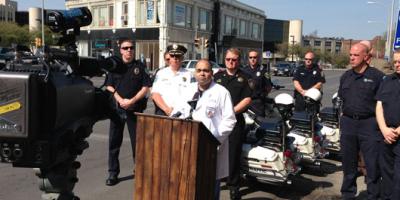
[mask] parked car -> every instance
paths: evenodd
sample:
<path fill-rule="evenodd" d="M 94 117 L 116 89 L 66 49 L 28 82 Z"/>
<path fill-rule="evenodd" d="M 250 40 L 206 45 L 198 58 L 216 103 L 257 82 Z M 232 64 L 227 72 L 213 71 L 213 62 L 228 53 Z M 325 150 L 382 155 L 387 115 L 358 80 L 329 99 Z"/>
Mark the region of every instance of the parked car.
<path fill-rule="evenodd" d="M 32 53 L 29 47 L 22 45 L 18 45 L 14 48 L 7 48 L 7 52 L 8 53 L 4 54 L 4 59 L 6 62 L 13 61 L 16 63 L 25 64 L 38 64 L 39 62 L 39 58 Z M 0 59 L 1 61 L 1 57 Z"/>
<path fill-rule="evenodd" d="M 195 68 L 196 63 L 197 65 L 198 60 L 184 60 L 182 66 L 190 71 L 194 72 Z M 212 61 L 209 62 L 213 65 L 212 66 L 213 72 L 214 74 L 221 70 L 225 69 L 223 68 L 219 65 L 216 63 Z"/>
<path fill-rule="evenodd" d="M 283 63 L 278 63 L 274 66 L 272 71 L 275 76 L 293 76 L 296 66 L 292 64 L 287 62 L 281 62 Z"/>

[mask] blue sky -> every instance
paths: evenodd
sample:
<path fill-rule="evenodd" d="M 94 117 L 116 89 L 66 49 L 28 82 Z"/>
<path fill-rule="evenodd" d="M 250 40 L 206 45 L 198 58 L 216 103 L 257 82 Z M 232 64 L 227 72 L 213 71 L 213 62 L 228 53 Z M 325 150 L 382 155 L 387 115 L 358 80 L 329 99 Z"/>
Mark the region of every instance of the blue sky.
<path fill-rule="evenodd" d="M 245 3 L 264 10 L 268 18 L 288 20 L 293 19 L 303 19 L 303 34 L 308 34 L 316 30 L 319 36 L 324 37 L 343 37 L 347 39 L 372 39 L 375 35 L 380 35 L 387 30 L 388 15 L 392 0 L 374 0 L 380 4 L 367 4 L 367 0 L 239 0 Z M 30 7 L 40 7 L 42 0 L 17 0 L 18 4 L 19 10 L 26 10 Z M 45 0 L 45 8 L 61 9 L 65 8 L 64 4 L 65 0 Z M 394 19 L 397 20 L 397 10 Z M 375 23 L 368 23 L 369 20 Z M 397 5 L 394 7 L 397 9 Z"/>

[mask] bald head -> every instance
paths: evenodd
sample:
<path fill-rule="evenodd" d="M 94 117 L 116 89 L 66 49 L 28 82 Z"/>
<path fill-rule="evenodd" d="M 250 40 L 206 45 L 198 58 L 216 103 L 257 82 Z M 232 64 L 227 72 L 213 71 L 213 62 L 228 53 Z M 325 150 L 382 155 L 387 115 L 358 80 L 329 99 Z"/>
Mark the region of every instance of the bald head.
<path fill-rule="evenodd" d="M 359 43 L 362 44 L 366 46 L 367 48 L 367 50 L 368 52 L 372 50 L 372 46 L 370 41 L 366 40 L 364 40 Z"/>
<path fill-rule="evenodd" d="M 350 63 L 353 68 L 357 68 L 358 69 L 363 67 L 367 65 L 367 62 L 369 58 L 368 53 L 368 47 L 365 45 L 361 43 L 357 43 L 351 47 L 350 54 Z"/>
<path fill-rule="evenodd" d="M 209 60 L 205 59 L 201 59 L 197 62 L 196 67 L 196 69 L 199 65 L 199 67 L 201 66 L 210 70 L 212 70 L 211 63 L 210 64 Z"/>
<path fill-rule="evenodd" d="M 211 64 L 210 63 L 207 59 L 202 59 L 198 61 L 195 67 L 195 78 L 197 81 L 200 88 L 204 90 L 208 88 L 212 80 L 213 73 Z"/>

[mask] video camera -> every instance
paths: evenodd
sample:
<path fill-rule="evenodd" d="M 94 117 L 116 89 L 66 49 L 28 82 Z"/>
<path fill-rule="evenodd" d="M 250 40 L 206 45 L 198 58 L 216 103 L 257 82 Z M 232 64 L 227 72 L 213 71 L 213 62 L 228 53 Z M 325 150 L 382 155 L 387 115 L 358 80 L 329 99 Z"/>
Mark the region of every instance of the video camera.
<path fill-rule="evenodd" d="M 46 178 L 53 171 L 62 171 L 57 169 L 64 167 L 78 168 L 75 159 L 89 146 L 85 139 L 91 134 L 93 125 L 98 121 L 107 118 L 107 96 L 101 88 L 96 88 L 87 77 L 98 76 L 116 70 L 122 61 L 114 57 L 106 59 L 98 59 L 86 57 L 78 57 L 75 36 L 79 34 L 80 27 L 89 25 L 93 17 L 87 8 L 76 8 L 66 11 L 55 11 L 48 14 L 46 23 L 53 32 L 60 32 L 62 36 L 59 40 L 59 46 L 64 45 L 64 50 L 45 47 L 40 66 L 22 65 L 15 64 L 11 67 L 0 71 L 0 156 L 1 162 L 10 163 L 15 167 L 39 168 L 41 172 L 39 178 Z M 72 190 L 68 195 L 73 196 Z M 60 188 L 61 193 L 66 192 Z"/>

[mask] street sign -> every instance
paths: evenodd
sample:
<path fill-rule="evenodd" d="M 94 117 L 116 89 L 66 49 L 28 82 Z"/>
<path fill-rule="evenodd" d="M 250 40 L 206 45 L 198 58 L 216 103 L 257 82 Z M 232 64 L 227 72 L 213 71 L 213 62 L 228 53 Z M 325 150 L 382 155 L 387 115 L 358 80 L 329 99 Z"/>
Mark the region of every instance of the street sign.
<path fill-rule="evenodd" d="M 396 35 L 394 43 L 394 49 L 397 50 L 395 49 L 400 49 L 400 28 L 399 24 L 400 20 L 400 12 L 399 10 L 398 21 L 396 31 Z M 391 49 L 392 48 L 393 48 L 391 43 L 390 45 L 389 43 Z"/>
<path fill-rule="evenodd" d="M 272 53 L 269 51 L 265 51 L 267 52 L 264 52 L 263 58 L 267 58 L 268 59 L 272 58 Z"/>

